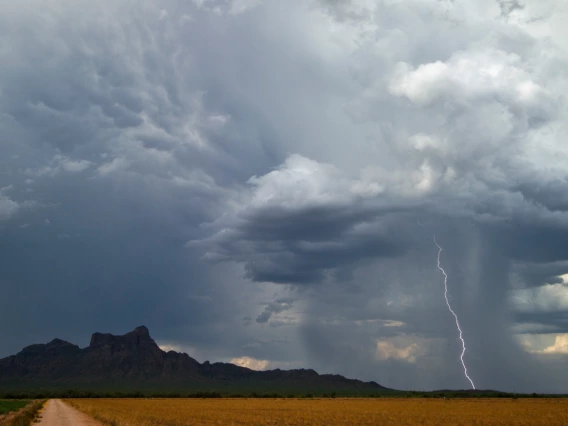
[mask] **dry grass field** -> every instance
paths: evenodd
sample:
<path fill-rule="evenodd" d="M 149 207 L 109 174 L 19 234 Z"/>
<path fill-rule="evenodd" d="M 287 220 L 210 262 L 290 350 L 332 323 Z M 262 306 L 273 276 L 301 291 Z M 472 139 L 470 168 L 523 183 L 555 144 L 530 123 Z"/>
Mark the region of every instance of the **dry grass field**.
<path fill-rule="evenodd" d="M 392 398 L 364 399 L 336 399 L 119 399 L 79 399 L 65 400 L 74 406 L 96 418 L 114 426 L 150 426 L 165 425 L 170 426 L 195 425 L 389 425 L 568 425 L 568 399 L 398 399 Z"/>

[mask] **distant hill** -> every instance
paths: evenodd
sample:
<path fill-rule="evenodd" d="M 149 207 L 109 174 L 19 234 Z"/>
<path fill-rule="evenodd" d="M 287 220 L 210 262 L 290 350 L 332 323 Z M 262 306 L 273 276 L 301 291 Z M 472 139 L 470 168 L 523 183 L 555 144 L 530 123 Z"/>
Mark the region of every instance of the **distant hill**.
<path fill-rule="evenodd" d="M 228 363 L 200 363 L 184 353 L 162 351 L 151 337 L 147 328 L 141 326 L 123 336 L 116 336 L 111 334 L 93 333 L 89 347 L 83 348 L 57 338 L 46 344 L 36 344 L 27 347 L 17 354 L 0 360 L 0 390 L 55 390 L 70 389 L 100 391 L 152 391 L 169 392 L 214 391 L 232 393 L 254 392 L 305 393 L 335 392 L 340 393 L 371 393 L 389 390 L 374 382 L 365 382 L 345 378 L 341 375 L 319 374 L 310 369 L 256 371 Z"/>

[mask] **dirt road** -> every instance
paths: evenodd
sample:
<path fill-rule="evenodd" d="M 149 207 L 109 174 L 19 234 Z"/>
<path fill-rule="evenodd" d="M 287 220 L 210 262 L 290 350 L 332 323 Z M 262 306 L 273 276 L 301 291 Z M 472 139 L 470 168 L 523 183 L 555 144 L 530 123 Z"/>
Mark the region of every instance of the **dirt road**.
<path fill-rule="evenodd" d="M 103 425 L 85 414 L 57 399 L 52 399 L 47 402 L 45 407 L 41 413 L 41 419 L 39 423 L 34 423 L 34 425 L 45 426 L 103 426 Z"/>

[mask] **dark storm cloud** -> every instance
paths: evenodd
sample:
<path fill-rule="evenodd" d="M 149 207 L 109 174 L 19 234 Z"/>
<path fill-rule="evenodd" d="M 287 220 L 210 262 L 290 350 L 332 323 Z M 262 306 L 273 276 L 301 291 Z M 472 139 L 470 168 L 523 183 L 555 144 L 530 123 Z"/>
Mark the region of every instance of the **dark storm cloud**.
<path fill-rule="evenodd" d="M 566 312 L 566 307 L 562 306 L 556 311 L 524 313 L 518 313 L 515 317 L 516 321 L 520 323 L 539 324 L 545 325 L 549 327 L 545 332 L 568 333 L 568 315 Z"/>
<path fill-rule="evenodd" d="M 174 19 L 167 27 L 158 22 L 159 10 L 149 5 L 138 7 L 119 2 L 65 4 L 54 2 L 48 9 L 32 1 L 26 6 L 2 5 L 2 38 L 10 41 L 11 49 L 1 51 L 3 66 L 0 75 L 0 117 L 2 132 L 0 191 L 1 248 L 3 297 L 1 302 L 3 315 L 23 328 L 5 338 L 0 357 L 15 352 L 27 344 L 60 336 L 84 345 L 93 331 L 123 332 L 141 323 L 149 326 L 155 338 L 167 340 L 192 339 L 213 351 L 226 330 L 222 325 L 229 318 L 251 312 L 247 305 L 221 302 L 232 294 L 223 290 L 225 283 L 182 248 L 186 240 L 203 235 L 198 224 L 214 219 L 233 195 L 230 187 L 266 169 L 277 155 L 269 125 L 257 118 L 256 107 L 228 96 L 222 99 L 207 91 L 219 81 L 206 81 L 209 52 L 195 50 L 181 42 L 203 32 L 196 24 L 186 26 Z M 193 6 L 171 2 L 170 6 L 188 14 L 196 12 Z M 205 297 L 220 303 L 204 303 Z M 191 66 L 186 60 L 193 55 Z"/>
<path fill-rule="evenodd" d="M 535 221 L 530 224 L 523 224 L 516 229 L 508 232 L 510 239 L 510 248 L 512 256 L 523 261 L 545 263 L 560 262 L 565 261 L 568 257 L 568 245 L 566 242 L 566 237 L 568 230 L 568 226 L 563 224 L 541 223 Z"/>
<path fill-rule="evenodd" d="M 543 206 L 551 211 L 563 212 L 568 211 L 568 196 L 566 193 L 566 188 L 568 185 L 568 181 L 566 178 L 562 179 L 555 179 L 544 183 L 537 182 L 531 186 L 526 184 L 523 186 L 519 186 L 518 191 L 522 194 L 524 198 L 535 203 Z"/>
<path fill-rule="evenodd" d="M 268 208 L 245 217 L 242 224 L 233 231 L 213 239 L 206 255 L 207 259 L 218 261 L 234 260 L 244 262 L 247 277 L 257 281 L 304 284 L 322 281 L 328 273 L 370 258 L 395 256 L 404 252 L 404 247 L 387 235 L 367 234 L 363 228 L 377 213 L 353 205 L 326 208 L 318 207 L 307 207 L 290 211 L 285 208 Z"/>
<path fill-rule="evenodd" d="M 530 287 L 541 286 L 547 284 L 562 284 L 564 281 L 561 275 L 568 273 L 568 262 L 564 261 L 559 262 L 545 263 L 521 263 L 515 266 L 514 271 L 523 282 L 522 283 L 524 287 Z"/>
<path fill-rule="evenodd" d="M 566 51 L 564 14 L 551 14 L 555 1 L 528 4 L 512 1 L 418 1 L 398 2 L 348 1 L 167 1 L 160 5 L 117 1 L 44 3 L 26 0 L 0 3 L 0 35 L 11 47 L 0 51 L 0 210 L 1 312 L 12 320 L 1 322 L 4 356 L 31 342 L 60 337 L 86 344 L 90 331 L 122 332 L 145 323 L 157 339 L 189 350 L 201 359 L 245 357 L 345 374 L 391 386 L 423 389 L 467 386 L 457 356 L 460 349 L 451 315 L 445 305 L 432 236 L 445 248 L 441 259 L 448 273 L 450 298 L 460 316 L 468 344 L 467 360 L 478 386 L 522 390 L 566 390 L 561 363 L 546 364 L 545 352 L 525 351 L 511 328 L 564 334 L 567 297 L 561 277 L 567 273 L 566 160 Z"/>
<path fill-rule="evenodd" d="M 305 344 L 313 358 L 331 369 L 345 368 L 346 361 L 327 360 L 323 353 L 351 353 L 341 349 L 345 336 L 353 336 L 354 344 L 373 352 L 369 343 L 382 338 L 378 351 L 392 352 L 368 357 L 358 365 L 369 367 L 381 359 L 399 364 L 424 359 L 434 350 L 428 340 L 446 337 L 450 348 L 429 361 L 437 373 L 423 379 L 425 388 L 445 382 L 437 362 L 444 358 L 452 367 L 448 380 L 460 372 L 454 356 L 458 351 L 451 322 L 438 311 L 447 312 L 440 294 L 440 276 L 432 274 L 434 257 L 427 258 L 416 253 L 429 247 L 419 240 L 436 232 L 445 249 L 443 262 L 450 273 L 452 299 L 461 315 L 472 356 L 468 360 L 481 386 L 529 389 L 536 381 L 549 382 L 550 389 L 561 389 L 538 361 L 524 351 L 509 330 L 512 322 L 521 318 L 510 304 L 511 263 L 539 264 L 565 260 L 567 225 L 561 188 L 567 174 L 559 159 L 567 155 L 553 136 L 546 155 L 539 148 L 535 136 L 562 125 L 558 106 L 564 104 L 551 87 L 565 87 L 561 80 L 549 79 L 554 65 L 543 61 L 536 69 L 528 70 L 533 56 L 540 48 L 539 41 L 524 33 L 508 33 L 503 21 L 487 19 L 499 15 L 499 4 L 492 2 L 493 9 L 472 19 L 465 7 L 447 4 L 445 9 L 422 3 L 416 17 L 434 10 L 443 32 L 454 33 L 448 22 L 459 18 L 471 24 L 469 36 L 461 32 L 457 37 L 479 37 L 474 44 L 460 50 L 443 43 L 422 55 L 422 62 L 400 53 L 406 64 L 388 62 L 379 53 L 375 63 L 392 70 L 389 78 L 377 72 L 375 81 L 367 82 L 362 96 L 350 102 L 352 116 L 362 122 L 374 120 L 389 121 L 388 131 L 374 135 L 379 139 L 385 135 L 396 148 L 390 151 L 385 143 L 381 153 L 397 165 L 393 169 L 369 166 L 364 173 L 340 171 L 328 164 L 292 156 L 277 170 L 251 180 L 250 199 L 214 226 L 220 231 L 205 242 L 208 260 L 229 260 L 244 263 L 248 276 L 256 280 L 297 284 L 309 280 L 326 283 L 325 298 L 317 285 L 312 295 L 310 314 L 316 318 L 333 317 L 339 322 L 327 325 L 325 343 Z M 411 15 L 410 11 L 358 2 L 326 2 L 328 9 L 350 36 L 366 46 L 365 30 L 352 30 L 351 22 L 371 26 L 378 9 L 397 17 L 401 23 Z M 400 321 L 400 330 L 384 327 L 358 334 L 349 323 L 361 318 L 362 301 L 376 300 L 368 309 L 368 321 Z M 349 244 L 349 232 L 363 227 L 363 241 L 387 241 L 399 250 L 374 250 Z M 517 269 L 523 286 L 559 282 L 556 272 L 535 276 Z M 426 340 L 398 348 L 389 340 L 398 332 Z M 391 216 L 381 213 L 385 205 L 401 205 L 401 198 L 415 201 Z M 328 243 L 348 246 L 353 258 L 343 252 L 336 258 L 325 250 Z M 364 204 L 366 216 L 349 215 L 339 218 L 333 214 L 339 207 L 355 213 Z M 494 29 L 493 37 L 477 35 L 479 18 Z M 384 266 L 374 274 L 366 273 L 365 255 Z M 427 24 L 416 29 L 425 33 L 419 40 L 436 45 Z M 519 381 L 518 375 L 533 365 L 536 373 Z M 303 249 L 312 244 L 322 256 L 312 256 Z M 332 273 L 336 267 L 352 272 L 338 277 Z M 546 327 L 547 316 L 532 321 Z M 506 14 L 524 12 L 522 8 L 511 7 Z M 339 305 L 343 316 L 330 314 Z M 495 360 L 498 352 L 498 363 L 487 365 L 485 359 Z M 356 63 L 357 71 L 364 70 L 367 64 Z M 364 61 L 376 60 L 371 53 Z M 392 378 L 399 386 L 405 381 Z"/>

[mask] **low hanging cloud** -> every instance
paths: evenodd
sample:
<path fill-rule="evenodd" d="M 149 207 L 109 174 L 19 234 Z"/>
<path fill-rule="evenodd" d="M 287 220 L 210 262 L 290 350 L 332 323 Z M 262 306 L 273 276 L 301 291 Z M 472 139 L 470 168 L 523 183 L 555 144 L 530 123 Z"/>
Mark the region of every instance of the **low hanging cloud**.
<path fill-rule="evenodd" d="M 206 240 L 189 242 L 189 246 L 205 247 L 206 252 L 204 259 L 215 262 L 232 260 L 244 262 L 247 277 L 257 281 L 303 284 L 322 281 L 329 274 L 344 266 L 348 266 L 367 258 L 398 255 L 405 249 L 389 235 L 387 226 L 373 223 L 376 216 L 400 209 L 396 206 L 374 206 L 365 204 L 365 200 L 381 191 L 376 183 L 348 179 L 332 166 L 319 163 L 294 154 L 280 168 L 264 176 L 251 178 L 249 182 L 254 189 L 249 204 L 235 212 L 233 216 L 226 216 L 216 225 L 223 229 Z"/>
<path fill-rule="evenodd" d="M 549 284 L 560 284 L 567 282 L 566 278 L 568 278 L 568 261 L 555 261 L 553 262 L 531 263 L 528 262 L 515 264 L 512 272 L 513 278 L 519 286 L 529 288 L 537 287 Z"/>
<path fill-rule="evenodd" d="M 262 324 L 267 323 L 274 314 L 277 314 L 292 308 L 296 300 L 292 298 L 280 298 L 268 303 L 263 312 L 257 316 L 256 321 L 257 323 Z"/>

